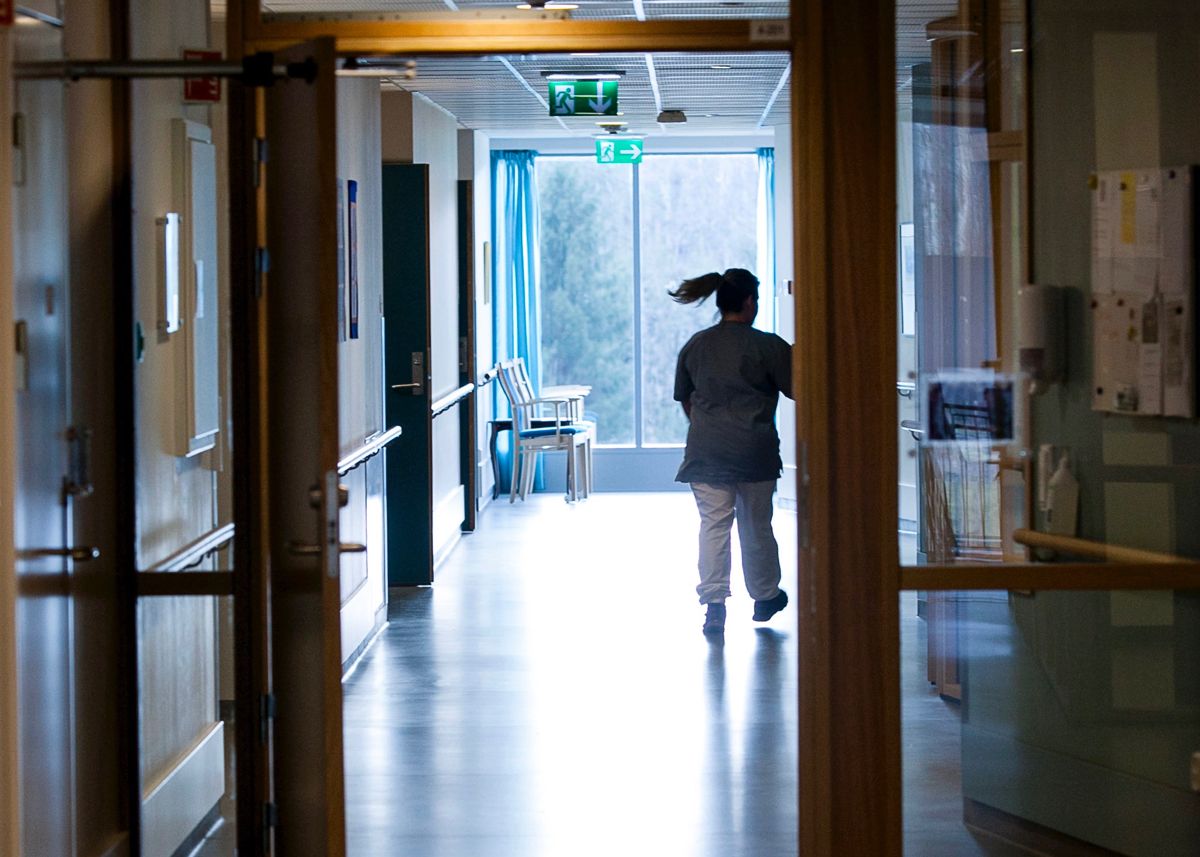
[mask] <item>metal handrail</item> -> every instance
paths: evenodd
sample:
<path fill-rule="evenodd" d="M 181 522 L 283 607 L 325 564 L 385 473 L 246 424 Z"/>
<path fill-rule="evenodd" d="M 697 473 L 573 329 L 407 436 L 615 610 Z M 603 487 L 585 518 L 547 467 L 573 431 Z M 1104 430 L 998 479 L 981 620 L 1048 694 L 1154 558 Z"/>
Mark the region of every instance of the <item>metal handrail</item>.
<path fill-rule="evenodd" d="M 469 382 L 437 400 L 431 404 L 431 417 L 436 417 L 443 413 L 468 396 L 475 390 L 475 383 Z"/>
<path fill-rule="evenodd" d="M 402 434 L 402 426 L 395 426 L 380 434 L 374 436 L 353 452 L 339 460 L 337 467 L 338 475 L 342 476 L 380 452 L 385 447 Z"/>
<path fill-rule="evenodd" d="M 233 540 L 235 533 L 235 525 L 231 522 L 214 529 L 144 571 L 146 573 L 182 571 L 198 564 L 208 556 L 223 548 Z"/>

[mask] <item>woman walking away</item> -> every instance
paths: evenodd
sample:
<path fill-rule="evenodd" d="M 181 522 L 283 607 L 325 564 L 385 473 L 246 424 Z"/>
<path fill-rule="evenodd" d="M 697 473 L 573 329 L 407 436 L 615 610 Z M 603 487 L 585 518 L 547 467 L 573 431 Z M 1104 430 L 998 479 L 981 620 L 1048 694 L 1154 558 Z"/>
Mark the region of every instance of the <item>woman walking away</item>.
<path fill-rule="evenodd" d="M 690 483 L 701 518 L 699 545 L 699 601 L 708 607 L 703 629 L 704 634 L 723 634 L 731 570 L 730 531 L 736 517 L 746 587 L 754 602 L 753 620 L 765 622 L 787 605 L 787 595 L 779 586 L 781 575 L 777 544 L 772 529 L 772 497 L 782 468 L 775 414 L 779 393 L 792 397 L 791 346 L 780 337 L 751 327 L 758 310 L 758 279 L 746 269 L 732 268 L 721 274 L 715 272 L 684 281 L 670 296 L 680 303 L 702 302 L 715 293 L 720 322 L 695 334 L 678 353 L 674 393 L 689 420 L 685 455 L 675 481 Z"/>

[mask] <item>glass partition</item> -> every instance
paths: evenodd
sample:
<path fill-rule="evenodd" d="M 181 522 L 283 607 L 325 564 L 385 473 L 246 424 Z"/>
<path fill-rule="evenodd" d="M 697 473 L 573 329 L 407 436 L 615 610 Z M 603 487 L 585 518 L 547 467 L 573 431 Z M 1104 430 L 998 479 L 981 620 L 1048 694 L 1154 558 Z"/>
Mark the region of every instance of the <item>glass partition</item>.
<path fill-rule="evenodd" d="M 1200 813 L 1188 774 L 1200 737 L 1200 688 L 1193 660 L 1200 638 L 1200 594 L 1193 592 L 1078 591 L 1068 592 L 974 591 L 900 595 L 900 615 L 905 854 L 1024 855 L 1013 843 L 1038 847 L 1039 853 L 1070 854 L 1098 853 L 1179 857 L 1193 854 L 1200 837 Z M 941 621 L 939 633 L 929 620 L 936 615 Z"/>
<path fill-rule="evenodd" d="M 1099 10 L 1056 3 L 984 2 L 901 3 L 897 4 L 897 218 L 898 263 L 899 531 L 916 535 L 915 563 L 942 564 L 1082 560 L 1141 562 L 1200 556 L 1200 531 L 1187 521 L 1197 488 L 1191 469 L 1200 445 L 1195 389 L 1194 163 L 1200 162 L 1200 136 L 1187 114 L 1171 107 L 1194 90 L 1200 17 L 1190 6 L 1120 2 Z"/>

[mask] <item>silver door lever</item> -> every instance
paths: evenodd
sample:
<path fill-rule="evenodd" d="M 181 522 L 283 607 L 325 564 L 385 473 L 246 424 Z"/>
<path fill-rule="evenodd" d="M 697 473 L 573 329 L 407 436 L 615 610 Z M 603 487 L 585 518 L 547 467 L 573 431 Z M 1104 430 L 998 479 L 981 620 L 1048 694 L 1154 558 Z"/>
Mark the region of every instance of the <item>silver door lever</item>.
<path fill-rule="evenodd" d="M 65 557 L 77 562 L 89 561 L 100 558 L 100 549 L 93 546 L 79 547 L 46 548 L 23 550 L 17 552 L 18 558 L 23 559 L 50 557 Z"/>
<path fill-rule="evenodd" d="M 308 556 L 317 555 L 321 553 L 323 545 L 297 542 L 291 542 L 288 549 L 291 554 L 299 556 Z M 338 546 L 339 553 L 365 553 L 367 550 L 367 546 L 360 543 L 340 543 Z"/>

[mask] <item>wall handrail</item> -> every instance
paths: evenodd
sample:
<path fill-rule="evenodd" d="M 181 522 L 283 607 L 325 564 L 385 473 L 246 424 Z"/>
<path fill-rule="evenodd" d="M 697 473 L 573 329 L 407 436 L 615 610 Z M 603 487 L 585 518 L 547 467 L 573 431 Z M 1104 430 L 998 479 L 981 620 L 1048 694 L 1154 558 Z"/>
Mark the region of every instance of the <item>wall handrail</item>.
<path fill-rule="evenodd" d="M 475 390 L 475 383 L 469 382 L 435 401 L 431 405 L 431 417 L 436 417 L 443 413 L 468 396 Z"/>
<path fill-rule="evenodd" d="M 183 571 L 198 564 L 207 557 L 228 545 L 233 540 L 235 533 L 235 526 L 232 521 L 210 531 L 142 572 L 147 573 L 174 572 Z"/>
<path fill-rule="evenodd" d="M 1123 547 L 1085 539 L 1045 533 L 1027 529 L 1016 529 L 1012 536 L 1017 543 L 1030 547 L 1051 549 L 1077 555 L 1114 562 L 1152 564 L 1191 564 L 1195 561 L 1174 555 L 1141 549 Z"/>
<path fill-rule="evenodd" d="M 402 435 L 402 426 L 395 426 L 382 433 L 375 435 L 358 448 L 346 456 L 339 460 L 337 467 L 338 476 L 342 476 L 380 452 L 383 448 Z"/>

